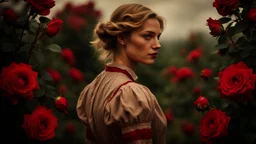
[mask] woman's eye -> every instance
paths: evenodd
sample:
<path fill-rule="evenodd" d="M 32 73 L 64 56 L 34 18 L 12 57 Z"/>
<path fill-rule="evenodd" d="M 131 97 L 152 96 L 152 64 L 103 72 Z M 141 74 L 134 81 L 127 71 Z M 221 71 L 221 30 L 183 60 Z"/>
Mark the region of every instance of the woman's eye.
<path fill-rule="evenodd" d="M 144 35 L 143 37 L 147 40 L 151 39 L 152 36 L 150 35 Z"/>

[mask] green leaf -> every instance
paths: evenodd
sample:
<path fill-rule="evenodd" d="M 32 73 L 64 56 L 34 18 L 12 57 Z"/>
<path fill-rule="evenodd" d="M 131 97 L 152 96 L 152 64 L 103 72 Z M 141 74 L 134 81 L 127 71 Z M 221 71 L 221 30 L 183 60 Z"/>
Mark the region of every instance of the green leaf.
<path fill-rule="evenodd" d="M 227 42 L 228 37 L 225 35 L 223 35 L 219 37 L 218 40 L 218 44 L 223 44 Z"/>
<path fill-rule="evenodd" d="M 48 46 L 47 45 L 46 49 L 51 50 L 49 51 L 60 53 L 62 50 L 60 46 L 56 44 L 52 44 Z"/>
<path fill-rule="evenodd" d="M 42 79 L 46 81 L 51 81 L 49 82 L 53 81 L 52 77 L 51 76 L 48 72 L 43 72 L 42 75 Z"/>
<path fill-rule="evenodd" d="M 2 51 L 5 52 L 11 52 L 15 51 L 16 47 L 16 45 L 10 42 L 3 42 L 1 45 Z"/>
<path fill-rule="evenodd" d="M 227 29 L 227 33 L 229 36 L 233 36 L 238 33 L 242 32 L 245 28 L 241 23 L 236 23 L 234 26 L 230 27 Z"/>
<path fill-rule="evenodd" d="M 47 23 L 51 21 L 49 18 L 41 16 L 39 19 L 40 22 L 43 23 Z"/>
<path fill-rule="evenodd" d="M 241 51 L 240 54 L 241 58 L 245 58 L 249 56 L 250 54 L 250 52 L 245 50 Z"/>
<path fill-rule="evenodd" d="M 243 36 L 241 37 L 236 40 L 236 44 L 238 45 L 242 45 L 243 43 L 247 42 L 246 38 Z"/>
<path fill-rule="evenodd" d="M 44 86 L 42 85 L 40 85 L 40 89 L 35 91 L 34 92 L 34 96 L 37 98 L 44 96 L 46 94 L 46 90 Z"/>
<path fill-rule="evenodd" d="M 219 79 L 219 77 L 213 77 L 214 80 L 218 81 Z"/>
<path fill-rule="evenodd" d="M 222 18 L 218 19 L 219 22 L 223 24 L 224 24 L 230 21 L 232 19 L 229 17 L 220 17 Z"/>
<path fill-rule="evenodd" d="M 229 45 L 225 43 L 223 44 L 219 44 L 215 45 L 215 48 L 220 49 L 224 49 L 229 47 Z"/>
<path fill-rule="evenodd" d="M 36 20 L 32 20 L 29 24 L 29 32 L 35 34 L 38 28 L 39 28 L 39 24 Z"/>

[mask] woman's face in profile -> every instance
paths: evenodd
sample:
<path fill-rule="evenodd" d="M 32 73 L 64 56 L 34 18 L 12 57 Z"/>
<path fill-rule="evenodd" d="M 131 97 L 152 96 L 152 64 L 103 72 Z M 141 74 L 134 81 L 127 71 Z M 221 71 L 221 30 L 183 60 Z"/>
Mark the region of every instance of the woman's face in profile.
<path fill-rule="evenodd" d="M 149 18 L 151 19 L 146 20 L 142 27 L 132 32 L 129 37 L 126 41 L 126 46 L 125 51 L 128 57 L 131 61 L 139 62 L 145 64 L 153 64 L 157 56 L 158 51 L 160 47 L 159 38 L 161 34 L 161 30 L 159 21 L 158 20 L 154 18 Z"/>

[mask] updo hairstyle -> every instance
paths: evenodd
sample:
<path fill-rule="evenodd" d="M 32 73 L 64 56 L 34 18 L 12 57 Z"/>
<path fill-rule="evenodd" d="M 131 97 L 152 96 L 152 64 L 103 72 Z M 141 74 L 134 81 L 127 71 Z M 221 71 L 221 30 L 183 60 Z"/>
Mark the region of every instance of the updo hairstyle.
<path fill-rule="evenodd" d="M 140 4 L 125 4 L 120 6 L 113 12 L 111 16 L 110 21 L 104 23 L 103 21 L 99 21 L 94 30 L 94 39 L 90 42 L 93 46 L 100 54 L 99 60 L 104 61 L 111 59 L 113 55 L 113 53 L 117 51 L 117 35 L 122 34 L 120 33 L 128 35 L 134 30 L 140 28 L 147 19 L 151 18 L 155 18 L 159 21 L 161 29 L 162 31 L 164 27 L 164 25 L 163 18 L 159 16 L 154 12 L 150 9 Z"/>

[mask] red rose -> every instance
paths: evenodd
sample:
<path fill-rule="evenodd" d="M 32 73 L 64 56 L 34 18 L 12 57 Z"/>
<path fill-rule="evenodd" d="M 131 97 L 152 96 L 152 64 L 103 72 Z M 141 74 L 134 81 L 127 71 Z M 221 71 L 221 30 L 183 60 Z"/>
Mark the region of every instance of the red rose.
<path fill-rule="evenodd" d="M 65 127 L 66 132 L 70 134 L 74 134 L 75 130 L 75 127 L 73 123 L 72 122 L 68 122 L 70 123 L 67 123 L 66 128 Z"/>
<path fill-rule="evenodd" d="M 73 65 L 75 64 L 75 57 L 72 50 L 69 48 L 65 48 L 63 49 L 62 50 L 62 56 L 65 61 L 67 61 L 68 64 Z"/>
<path fill-rule="evenodd" d="M 189 62 L 193 62 L 197 60 L 201 57 L 202 52 L 203 51 L 199 48 L 192 50 L 187 57 L 187 61 Z"/>
<path fill-rule="evenodd" d="M 13 22 L 17 20 L 19 17 L 12 9 L 5 9 L 2 11 L 2 15 L 5 21 L 9 22 Z"/>
<path fill-rule="evenodd" d="M 226 115 L 227 114 L 215 108 L 213 108 L 203 116 L 200 122 L 200 141 L 205 143 L 208 144 L 212 144 L 215 140 L 228 135 L 228 131 L 227 129 L 229 124 L 230 118 L 230 117 Z"/>
<path fill-rule="evenodd" d="M 179 68 L 176 73 L 176 78 L 179 80 L 183 80 L 187 78 L 193 77 L 194 75 L 194 74 L 190 68 L 188 67 L 181 67 L 183 68 Z"/>
<path fill-rule="evenodd" d="M 202 94 L 201 93 L 201 88 L 199 87 L 194 87 L 193 89 L 193 93 L 197 94 L 198 95 Z"/>
<path fill-rule="evenodd" d="M 194 134 L 195 130 L 194 124 L 187 122 L 183 124 L 182 123 L 182 128 L 184 133 L 188 136 L 190 136 Z"/>
<path fill-rule="evenodd" d="M 30 115 L 24 115 L 24 121 L 22 127 L 26 133 L 28 137 L 29 137 L 36 140 L 43 141 L 51 139 L 55 136 L 55 130 L 57 127 L 57 118 L 53 115 L 52 110 L 48 110 L 46 107 L 42 106 L 38 106 Z"/>
<path fill-rule="evenodd" d="M 67 88 L 63 83 L 61 86 L 60 84 L 59 90 L 61 95 L 64 95 L 66 93 L 67 89 Z"/>
<path fill-rule="evenodd" d="M 204 68 L 201 72 L 201 75 L 200 75 L 202 78 L 207 79 L 211 76 L 212 76 L 212 70 L 208 68 Z"/>
<path fill-rule="evenodd" d="M 201 96 L 193 103 L 197 110 L 199 111 L 203 111 L 208 109 L 209 108 L 209 104 L 208 99 L 203 96 Z"/>
<path fill-rule="evenodd" d="M 48 15 L 50 13 L 50 9 L 55 6 L 55 1 L 53 0 L 42 0 L 44 1 L 40 0 L 27 0 L 27 2 L 31 4 L 32 8 L 37 14 L 42 15 Z"/>
<path fill-rule="evenodd" d="M 76 68 L 72 68 L 69 70 L 69 74 L 71 78 L 74 82 L 81 82 L 84 78 L 84 77 L 81 71 Z"/>
<path fill-rule="evenodd" d="M 250 19 L 252 21 L 256 22 L 256 8 L 252 8 L 249 12 L 247 16 L 249 20 Z"/>
<path fill-rule="evenodd" d="M 73 15 L 69 15 L 67 18 L 67 25 L 73 30 L 77 32 L 81 30 L 82 28 L 86 26 L 87 23 L 86 22 L 84 18 L 80 16 Z"/>
<path fill-rule="evenodd" d="M 210 30 L 210 34 L 215 37 L 218 36 L 222 35 L 224 32 L 224 28 L 222 24 L 217 20 L 213 20 L 212 18 L 208 18 L 207 20 L 207 24 Z"/>
<path fill-rule="evenodd" d="M 56 109 L 60 111 L 65 113 L 65 114 L 69 113 L 67 111 L 67 109 L 69 105 L 68 101 L 66 100 L 67 99 L 61 96 L 58 96 L 55 100 L 55 105 Z"/>
<path fill-rule="evenodd" d="M 38 73 L 33 71 L 31 66 L 23 63 L 17 64 L 14 62 L 7 67 L 3 68 L 0 77 L 0 88 L 4 91 L 5 91 L 8 97 L 12 102 L 13 104 L 17 104 L 18 100 L 18 99 L 23 98 L 21 99 L 31 100 L 33 97 L 33 91 L 39 89 L 39 86 L 37 81 L 37 77 Z"/>
<path fill-rule="evenodd" d="M 173 120 L 173 116 L 172 111 L 169 107 L 164 113 L 168 124 L 170 124 Z"/>
<path fill-rule="evenodd" d="M 46 32 L 49 37 L 52 37 L 57 35 L 62 28 L 63 21 L 57 18 L 53 18 L 52 21 L 47 24 Z"/>
<path fill-rule="evenodd" d="M 47 69 L 47 71 L 50 75 L 52 78 L 54 83 L 59 83 L 60 82 L 62 78 L 59 72 L 53 69 L 49 69 L 51 68 Z"/>
<path fill-rule="evenodd" d="M 218 84 L 219 82 L 218 89 L 221 94 L 221 98 L 225 98 L 230 100 L 239 101 L 251 101 L 253 100 L 253 96 L 252 91 L 254 90 L 255 86 L 255 74 L 253 74 L 253 69 L 247 67 L 247 65 L 242 62 L 240 62 L 236 64 L 232 64 L 219 73 L 219 77 Z"/>
<path fill-rule="evenodd" d="M 213 3 L 213 7 L 215 7 L 220 15 L 225 16 L 232 14 L 232 12 L 238 8 L 239 4 L 239 0 L 215 0 Z"/>

